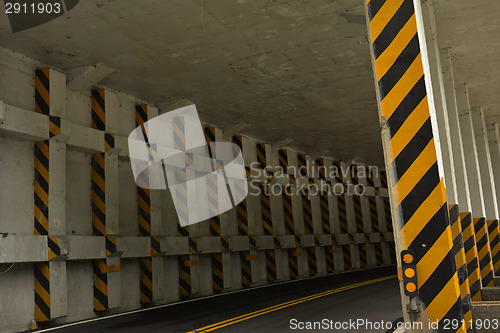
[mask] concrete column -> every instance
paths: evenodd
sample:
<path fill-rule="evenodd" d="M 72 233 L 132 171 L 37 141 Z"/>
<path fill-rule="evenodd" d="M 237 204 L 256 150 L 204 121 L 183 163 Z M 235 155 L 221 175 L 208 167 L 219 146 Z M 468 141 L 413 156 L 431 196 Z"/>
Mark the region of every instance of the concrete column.
<path fill-rule="evenodd" d="M 430 79 L 432 82 L 432 94 L 431 96 L 434 100 L 437 127 L 434 128 L 438 136 L 436 141 L 439 143 L 439 150 L 442 158 L 437 161 L 441 160 L 444 176 L 444 180 L 447 198 L 449 204 L 458 204 L 457 184 L 452 145 L 451 132 L 448 113 L 448 100 L 445 93 L 445 89 L 443 69 L 437 35 L 436 23 L 431 1 L 427 1 L 422 4 L 423 22 L 426 27 L 425 33 L 428 61 L 430 73 Z"/>
<path fill-rule="evenodd" d="M 445 171 L 442 148 L 440 140 L 446 140 L 446 125 L 442 116 L 437 114 L 443 109 L 439 72 L 436 66 L 437 51 L 435 47 L 432 11 L 427 0 L 402 2 L 399 8 L 390 2 L 380 3 L 367 2 L 366 10 L 372 53 L 372 57 L 379 109 L 393 223 L 397 254 L 406 249 L 413 251 L 412 261 L 416 264 L 416 273 L 418 277 L 418 286 L 401 283 L 403 313 L 405 321 L 412 322 L 440 321 L 438 330 L 444 330 L 444 319 L 448 318 L 460 321 L 464 318 L 460 297 L 459 281 L 457 277 L 454 256 L 450 255 L 453 240 L 449 231 L 449 216 L 447 206 L 447 195 L 443 180 L 448 172 L 452 180 L 451 169 Z M 441 281 L 446 287 L 437 287 L 433 281 Z M 400 255 L 396 255 L 398 264 L 402 265 Z M 450 156 L 449 144 L 445 144 L 447 150 Z M 423 332 L 432 330 L 426 327 Z M 417 294 L 412 293 L 419 287 Z"/>
<path fill-rule="evenodd" d="M 470 192 L 471 208 L 472 215 L 476 218 L 485 217 L 486 213 L 484 202 L 478 157 L 471 113 L 467 88 L 465 84 L 457 85 L 456 87 L 457 108 L 458 112 L 465 162 L 466 162 L 465 167 L 467 176 L 468 186 Z"/>
<path fill-rule="evenodd" d="M 440 53 L 441 55 L 441 59 L 444 89 L 445 97 L 447 102 L 448 118 L 451 139 L 451 148 L 453 152 L 452 156 L 454 165 L 457 194 L 457 200 L 461 212 L 470 212 L 472 208 L 466 167 L 465 156 L 463 148 L 463 142 L 458 113 L 456 92 L 454 76 L 449 49 L 442 49 Z"/>
<path fill-rule="evenodd" d="M 497 197 L 497 205 L 500 210 L 500 128 L 499 124 L 487 124 L 487 130 L 489 142 L 491 160 L 492 164 L 494 182 L 494 186 L 493 186 L 496 191 Z"/>
<path fill-rule="evenodd" d="M 66 210 L 66 146 L 67 136 L 61 134 L 61 118 L 66 117 L 66 77 L 63 73 L 50 69 L 49 83 L 50 87 L 49 134 L 50 132 L 49 147 L 49 202 L 48 206 L 49 210 L 49 236 L 57 238 L 65 234 Z M 66 316 L 68 312 L 67 305 L 66 261 L 57 259 L 64 259 L 63 257 L 57 258 L 49 262 L 50 278 L 50 298 L 51 318 Z M 53 127 L 53 124 L 59 124 L 59 129 Z"/>
<path fill-rule="evenodd" d="M 480 173 L 486 216 L 487 220 L 493 220 L 498 219 L 498 208 L 494 177 L 487 134 L 484 113 L 480 107 L 472 110 L 471 115 L 476 143 L 476 147 L 478 156 L 479 169 Z"/>

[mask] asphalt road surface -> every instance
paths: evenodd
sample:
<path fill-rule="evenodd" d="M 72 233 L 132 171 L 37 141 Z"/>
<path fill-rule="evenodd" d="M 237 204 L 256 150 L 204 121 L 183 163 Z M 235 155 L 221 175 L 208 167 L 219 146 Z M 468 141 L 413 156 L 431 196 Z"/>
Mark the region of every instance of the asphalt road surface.
<path fill-rule="evenodd" d="M 402 317 L 402 312 L 395 266 L 372 270 L 334 275 L 280 284 L 197 300 L 109 318 L 102 318 L 98 320 L 74 325 L 49 330 L 55 333 L 123 333 L 208 332 L 226 333 L 231 332 L 245 333 L 272 332 L 358 332 L 392 332 L 387 325 Z"/>

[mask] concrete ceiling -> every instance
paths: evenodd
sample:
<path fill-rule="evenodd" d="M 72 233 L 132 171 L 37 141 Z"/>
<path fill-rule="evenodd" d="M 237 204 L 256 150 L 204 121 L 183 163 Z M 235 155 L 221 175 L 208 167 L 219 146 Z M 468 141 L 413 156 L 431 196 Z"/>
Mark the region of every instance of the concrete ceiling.
<path fill-rule="evenodd" d="M 435 0 L 434 6 L 435 12 L 439 45 L 443 48 L 450 48 L 455 77 L 458 84 L 466 83 L 468 87 L 471 107 L 475 108 L 482 107 L 485 112 L 488 121 L 494 123 L 500 123 L 500 96 L 499 92 L 500 78 L 500 1 L 496 0 Z"/>
<path fill-rule="evenodd" d="M 356 159 L 369 163 L 383 164 L 381 140 L 363 5 L 363 1 L 341 0 L 196 0 L 118 0 L 81 0 L 79 4 L 67 14 L 43 25 L 13 34 L 5 17 L 0 20 L 0 42 L 4 46 L 65 70 L 85 65 L 104 63 L 117 69 L 103 84 L 161 106 L 167 106 L 180 99 L 189 99 L 196 104 L 202 120 L 224 129 L 242 121 L 252 125 L 242 132 L 270 142 L 289 137 L 294 140 L 290 146 L 311 154 L 329 149 L 328 156 L 347 160 Z"/>

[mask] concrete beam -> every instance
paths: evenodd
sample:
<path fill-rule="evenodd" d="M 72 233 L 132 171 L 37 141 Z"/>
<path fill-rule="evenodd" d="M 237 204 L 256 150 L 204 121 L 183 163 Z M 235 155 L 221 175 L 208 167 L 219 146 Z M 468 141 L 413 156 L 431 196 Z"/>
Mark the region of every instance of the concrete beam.
<path fill-rule="evenodd" d="M 66 72 L 67 80 L 67 84 L 70 89 L 77 91 L 85 91 L 91 90 L 94 86 L 105 78 L 110 75 L 117 70 L 103 63 L 99 63 L 94 66 L 87 66 L 75 68 L 70 70 Z"/>

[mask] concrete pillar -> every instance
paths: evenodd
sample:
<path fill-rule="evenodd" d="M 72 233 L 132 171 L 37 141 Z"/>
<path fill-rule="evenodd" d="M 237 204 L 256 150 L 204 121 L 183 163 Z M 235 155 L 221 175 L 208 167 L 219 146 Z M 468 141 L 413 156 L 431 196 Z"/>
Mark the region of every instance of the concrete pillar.
<path fill-rule="evenodd" d="M 436 61 L 437 55 L 433 45 L 432 12 L 427 1 L 404 1 L 399 7 L 390 2 L 381 3 L 367 2 L 367 18 L 372 49 L 372 57 L 382 129 L 382 134 L 397 253 L 407 249 L 414 251 L 418 280 L 418 296 L 409 298 L 405 284 L 401 283 L 402 299 L 405 321 L 418 322 L 439 321 L 439 330 L 444 330 L 445 319 L 462 321 L 464 317 L 460 297 L 460 292 L 452 246 L 453 241 L 450 231 L 446 192 L 443 180 L 446 176 L 440 142 L 440 122 L 444 119 L 436 115 L 443 104 L 437 106 L 435 92 L 439 90 L 439 75 L 431 62 Z M 432 331 L 425 324 L 423 332 Z M 401 259 L 398 254 L 397 259 L 401 265 Z M 437 288 L 438 281 L 443 284 Z"/>
<path fill-rule="evenodd" d="M 448 121 L 450 130 L 450 134 L 453 139 L 451 141 L 451 148 L 453 152 L 452 156 L 454 165 L 457 194 L 457 200 L 461 212 L 470 212 L 472 208 L 467 174 L 465 156 L 464 152 L 462 135 L 459 118 L 454 75 L 449 49 L 442 49 L 440 53 L 441 55 L 441 59 L 444 89 L 445 96 L 448 108 Z"/>
<path fill-rule="evenodd" d="M 425 33 L 428 60 L 427 62 L 429 66 L 432 92 L 432 97 L 434 100 L 437 127 L 432 129 L 438 134 L 439 139 L 437 140 L 439 149 L 441 155 L 441 159 L 438 158 L 438 163 L 442 163 L 444 175 L 444 181 L 448 203 L 453 204 L 458 203 L 458 197 L 456 181 L 456 176 L 453 153 L 451 132 L 448 113 L 448 100 L 445 93 L 445 77 L 443 73 L 443 67 L 441 63 L 441 56 L 438 41 L 436 23 L 431 1 L 422 2 L 423 22 L 426 28 Z"/>
<path fill-rule="evenodd" d="M 473 126 L 480 173 L 481 178 L 482 190 L 484 199 L 485 211 L 487 220 L 494 220 L 499 218 L 498 213 L 497 195 L 496 194 L 495 183 L 490 152 L 490 147 L 487 134 L 486 123 L 484 113 L 480 107 L 472 110 L 471 115 Z"/>
<path fill-rule="evenodd" d="M 500 207 L 500 150 L 499 139 L 497 136 L 497 132 L 498 124 L 493 124 L 489 123 L 491 124 L 486 124 L 487 135 L 492 167 L 494 183 L 492 188 L 496 191 L 497 203 L 497 207 Z"/>
<path fill-rule="evenodd" d="M 457 107 L 462 138 L 463 149 L 465 162 L 465 167 L 467 178 L 467 183 L 469 190 L 469 194 L 471 202 L 471 210 L 473 217 L 485 217 L 486 212 L 485 209 L 484 200 L 477 149 L 472 119 L 472 115 L 469 102 L 468 91 L 465 84 L 456 85 L 456 91 Z"/>

